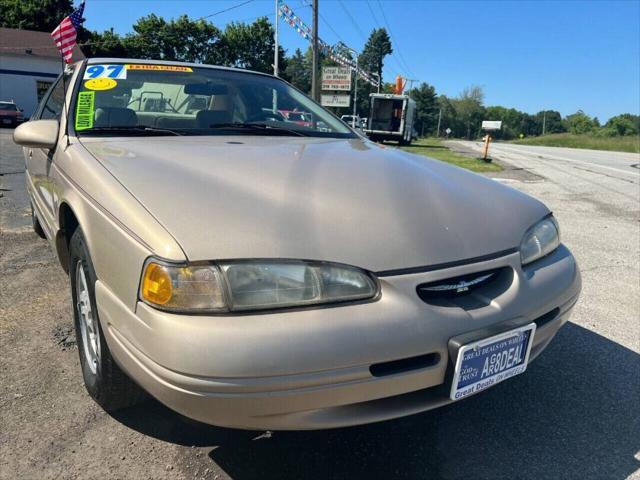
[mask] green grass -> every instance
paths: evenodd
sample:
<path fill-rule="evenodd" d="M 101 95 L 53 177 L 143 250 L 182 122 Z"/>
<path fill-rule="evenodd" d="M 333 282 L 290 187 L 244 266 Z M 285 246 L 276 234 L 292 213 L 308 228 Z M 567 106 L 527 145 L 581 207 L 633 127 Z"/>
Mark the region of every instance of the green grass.
<path fill-rule="evenodd" d="M 440 140 L 436 138 L 422 138 L 412 143 L 412 145 L 400 147 L 404 151 L 433 158 L 439 160 L 476 172 L 495 172 L 503 170 L 499 165 L 492 163 L 487 163 L 482 160 L 462 155 L 452 151 L 448 147 L 444 146 Z"/>
<path fill-rule="evenodd" d="M 612 137 L 602 137 L 586 134 L 579 135 L 567 133 L 552 134 L 536 137 L 530 137 L 512 141 L 511 143 L 531 145 L 588 149 L 640 153 L 640 137 L 636 136 Z"/>

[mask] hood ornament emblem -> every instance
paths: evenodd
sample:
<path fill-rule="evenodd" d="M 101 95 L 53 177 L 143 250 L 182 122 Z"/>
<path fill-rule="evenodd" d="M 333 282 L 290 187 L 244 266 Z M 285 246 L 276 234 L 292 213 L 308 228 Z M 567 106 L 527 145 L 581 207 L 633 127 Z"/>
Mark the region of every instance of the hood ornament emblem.
<path fill-rule="evenodd" d="M 423 291 L 434 292 L 449 292 L 462 293 L 468 291 L 471 287 L 481 283 L 487 280 L 491 277 L 495 275 L 495 271 L 491 273 L 482 275 L 478 277 L 468 280 L 460 280 L 455 283 L 447 284 L 441 284 L 429 286 L 424 286 L 418 288 Z"/>

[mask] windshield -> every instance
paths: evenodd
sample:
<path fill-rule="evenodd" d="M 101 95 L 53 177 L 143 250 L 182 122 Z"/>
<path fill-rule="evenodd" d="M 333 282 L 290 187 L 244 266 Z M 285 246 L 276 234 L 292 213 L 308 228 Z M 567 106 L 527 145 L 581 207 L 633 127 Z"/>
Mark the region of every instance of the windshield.
<path fill-rule="evenodd" d="M 277 78 L 246 72 L 182 65 L 88 64 L 75 101 L 73 117 L 76 132 L 81 135 L 105 135 L 112 136 L 135 135 L 276 135 L 350 138 L 355 135 L 335 117 L 300 92 Z"/>
<path fill-rule="evenodd" d="M 17 111 L 17 107 L 15 104 L 11 103 L 0 102 L 0 110 L 6 110 Z"/>

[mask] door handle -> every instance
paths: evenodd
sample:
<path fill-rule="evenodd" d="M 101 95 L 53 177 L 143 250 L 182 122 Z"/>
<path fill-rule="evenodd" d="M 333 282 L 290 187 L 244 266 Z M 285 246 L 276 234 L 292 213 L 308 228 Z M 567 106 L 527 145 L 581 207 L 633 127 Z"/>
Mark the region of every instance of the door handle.
<path fill-rule="evenodd" d="M 30 148 L 28 151 L 28 157 L 31 158 L 32 158 L 33 152 L 34 151 Z"/>

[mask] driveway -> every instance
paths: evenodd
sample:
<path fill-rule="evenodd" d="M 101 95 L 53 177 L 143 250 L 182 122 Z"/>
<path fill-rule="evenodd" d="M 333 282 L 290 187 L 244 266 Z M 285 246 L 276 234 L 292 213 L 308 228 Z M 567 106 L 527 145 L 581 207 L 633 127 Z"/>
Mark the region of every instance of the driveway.
<path fill-rule="evenodd" d="M 0 229 L 0 478 L 176 478 L 180 479 L 257 478 L 297 479 L 306 478 L 531 479 L 640 478 L 640 417 L 637 404 L 640 397 L 640 279 L 638 178 L 624 174 L 622 182 L 632 182 L 632 187 L 613 187 L 606 175 L 577 170 L 570 162 L 548 166 L 525 159 L 505 157 L 507 177 L 500 179 L 545 201 L 558 216 L 564 241 L 574 251 L 583 271 L 583 293 L 571 322 L 564 327 L 544 354 L 523 374 L 478 395 L 432 412 L 369 426 L 318 432 L 248 432 L 206 426 L 183 418 L 154 401 L 110 416 L 95 405 L 84 391 L 73 332 L 68 282 L 45 242 L 30 231 L 20 150 L 10 142 L 11 130 L 0 130 Z"/>

